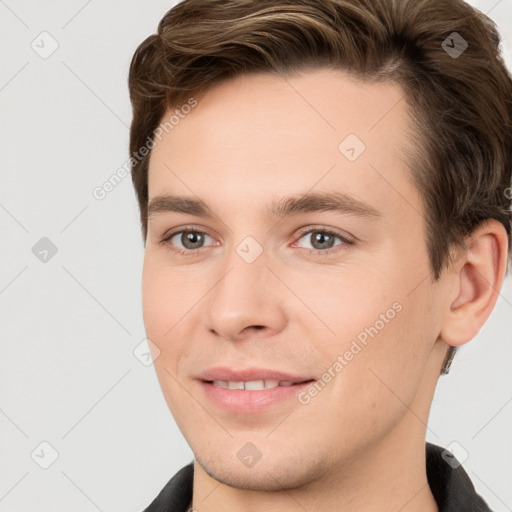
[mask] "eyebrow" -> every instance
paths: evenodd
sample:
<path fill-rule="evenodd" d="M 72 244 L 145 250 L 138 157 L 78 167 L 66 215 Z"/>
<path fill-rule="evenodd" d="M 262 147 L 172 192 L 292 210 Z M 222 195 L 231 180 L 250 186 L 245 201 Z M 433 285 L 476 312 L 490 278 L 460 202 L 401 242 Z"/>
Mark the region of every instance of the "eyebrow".
<path fill-rule="evenodd" d="M 275 218 L 280 218 L 308 213 L 321 212 L 333 212 L 371 219 L 379 219 L 383 215 L 372 206 L 354 197 L 342 192 L 319 192 L 285 197 L 273 202 L 267 209 L 267 216 Z M 188 214 L 205 218 L 216 218 L 217 216 L 209 206 L 201 200 L 185 196 L 167 195 L 157 195 L 150 199 L 148 207 L 148 219 L 160 213 L 169 212 Z"/>

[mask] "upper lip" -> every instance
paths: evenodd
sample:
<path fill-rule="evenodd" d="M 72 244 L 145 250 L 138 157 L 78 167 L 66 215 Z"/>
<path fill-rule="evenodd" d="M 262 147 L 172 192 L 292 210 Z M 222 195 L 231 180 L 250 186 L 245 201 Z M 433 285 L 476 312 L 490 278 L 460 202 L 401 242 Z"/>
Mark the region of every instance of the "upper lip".
<path fill-rule="evenodd" d="M 299 383 L 313 379 L 305 375 L 298 375 L 275 370 L 254 367 L 235 370 L 228 367 L 213 367 L 205 370 L 197 377 L 204 381 L 208 381 L 219 380 L 232 382 L 266 380 L 290 381 L 295 383 Z"/>

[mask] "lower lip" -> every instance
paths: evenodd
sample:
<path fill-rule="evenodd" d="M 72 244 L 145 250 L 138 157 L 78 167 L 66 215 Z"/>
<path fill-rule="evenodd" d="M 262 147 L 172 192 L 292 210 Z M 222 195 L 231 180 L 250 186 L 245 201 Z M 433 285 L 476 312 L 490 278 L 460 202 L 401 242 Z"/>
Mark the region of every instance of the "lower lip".
<path fill-rule="evenodd" d="M 297 395 L 315 382 L 311 381 L 289 386 L 281 386 L 260 390 L 236 390 L 224 388 L 202 380 L 200 384 L 207 398 L 217 406 L 227 411 L 241 413 L 239 412 L 247 413 L 260 412 L 269 408 L 274 404 L 294 398 L 297 399 Z"/>

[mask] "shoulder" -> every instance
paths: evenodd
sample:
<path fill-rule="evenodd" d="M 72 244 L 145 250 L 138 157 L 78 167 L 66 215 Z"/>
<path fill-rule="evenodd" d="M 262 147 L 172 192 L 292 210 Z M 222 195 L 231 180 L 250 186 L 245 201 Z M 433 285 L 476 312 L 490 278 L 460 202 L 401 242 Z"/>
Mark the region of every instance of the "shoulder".
<path fill-rule="evenodd" d="M 427 477 L 429 485 L 439 508 L 439 512 L 464 512 L 468 511 L 477 512 L 492 512 L 488 505 L 476 491 L 468 475 L 462 465 L 451 452 L 439 446 L 426 442 L 426 461 Z"/>

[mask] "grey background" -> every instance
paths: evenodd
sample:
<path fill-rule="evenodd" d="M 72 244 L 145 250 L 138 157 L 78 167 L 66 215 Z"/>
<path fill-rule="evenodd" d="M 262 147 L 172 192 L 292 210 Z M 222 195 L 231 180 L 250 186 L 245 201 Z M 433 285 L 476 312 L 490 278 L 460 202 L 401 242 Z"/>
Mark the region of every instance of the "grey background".
<path fill-rule="evenodd" d="M 192 459 L 192 454 L 168 411 L 152 366 L 146 366 L 132 353 L 145 337 L 142 319 L 140 285 L 143 252 L 136 202 L 129 175 L 103 200 L 94 199 L 92 190 L 106 181 L 127 159 L 131 110 L 126 83 L 129 63 L 137 44 L 154 31 L 162 15 L 176 2 L 167 1 L 75 0 L 30 1 L 0 0 L 0 44 L 2 61 L 0 80 L 1 122 L 1 161 L 0 218 L 2 232 L 0 294 L 2 310 L 0 376 L 0 512 L 135 511 L 143 510 L 175 472 Z M 470 454 L 464 464 L 475 485 L 495 511 L 512 511 L 512 374 L 511 370 L 512 285 L 508 276 L 492 316 L 476 338 L 460 350 L 449 375 L 440 379 L 429 423 L 428 440 L 446 447 L 455 441 Z M 512 66 L 512 1 L 477 0 L 470 2 L 495 19 L 501 28 L 508 65 Z M 58 248 L 55 255 L 49 252 L 44 263 L 33 253 L 45 236 Z M 55 53 L 44 59 L 30 45 L 39 45 L 39 52 L 51 50 L 52 39 L 42 33 L 46 30 L 59 45 Z M 52 449 L 59 457 L 45 470 L 40 466 L 51 462 Z"/>

